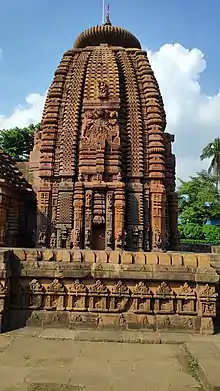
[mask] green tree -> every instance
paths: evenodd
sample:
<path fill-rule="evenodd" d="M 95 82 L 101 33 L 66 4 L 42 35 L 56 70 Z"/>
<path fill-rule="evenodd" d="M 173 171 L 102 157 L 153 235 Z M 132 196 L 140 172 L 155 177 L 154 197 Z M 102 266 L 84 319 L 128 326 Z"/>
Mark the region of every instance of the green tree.
<path fill-rule="evenodd" d="M 207 145 L 202 151 L 202 153 L 200 157 L 201 160 L 207 159 L 211 159 L 211 161 L 210 165 L 208 169 L 208 173 L 213 173 L 216 177 L 216 184 L 217 188 L 218 188 L 220 180 L 220 138 L 214 138 L 214 140 Z"/>
<path fill-rule="evenodd" d="M 190 181 L 184 181 L 179 178 L 180 184 L 178 191 L 179 197 L 179 215 L 181 224 L 198 224 L 202 225 L 207 219 L 219 217 L 220 215 L 220 198 L 218 190 L 215 185 L 216 183 L 216 176 L 207 172 L 204 170 L 196 175 L 198 176 L 190 177 Z"/>
<path fill-rule="evenodd" d="M 41 129 L 41 124 L 34 125 L 32 124 L 27 127 L 23 128 L 18 128 L 18 127 L 11 129 L 5 130 L 7 129 L 0 130 L 0 148 L 5 152 L 12 156 L 15 160 L 15 161 L 19 162 L 28 160 L 29 154 L 33 148 L 34 140 L 34 132 L 36 128 Z"/>

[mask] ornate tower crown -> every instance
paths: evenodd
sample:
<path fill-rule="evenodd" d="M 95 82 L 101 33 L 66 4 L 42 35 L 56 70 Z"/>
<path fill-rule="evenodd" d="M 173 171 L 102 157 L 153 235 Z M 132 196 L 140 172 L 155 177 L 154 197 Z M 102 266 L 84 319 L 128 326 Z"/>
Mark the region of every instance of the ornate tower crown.
<path fill-rule="evenodd" d="M 39 179 L 37 190 L 38 202 L 40 214 L 39 235 L 41 231 L 45 232 L 45 246 L 103 249 L 156 250 L 174 247 L 177 241 L 177 198 L 175 192 L 175 159 L 171 151 L 172 137 L 165 133 L 166 119 L 163 103 L 159 88 L 145 51 L 141 50 L 141 45 L 137 38 L 127 30 L 112 25 L 108 13 L 106 23 L 100 26 L 92 27 L 81 33 L 74 43 L 74 47 L 64 54 L 48 93 L 42 120 L 43 127 L 41 136 L 34 154 L 36 160 L 31 167 L 37 167 L 35 174 Z"/>

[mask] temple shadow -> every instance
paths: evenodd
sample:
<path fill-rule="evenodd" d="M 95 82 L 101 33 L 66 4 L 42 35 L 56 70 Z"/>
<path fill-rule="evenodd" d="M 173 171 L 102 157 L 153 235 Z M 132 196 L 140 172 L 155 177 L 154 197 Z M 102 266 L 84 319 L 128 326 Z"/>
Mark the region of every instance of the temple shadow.
<path fill-rule="evenodd" d="M 33 310 L 28 308 L 28 304 L 27 302 L 29 299 L 30 291 L 29 286 L 25 287 L 25 293 L 19 281 L 22 275 L 22 266 L 19 258 L 12 251 L 12 255 L 9 257 L 7 265 L 8 281 L 8 294 L 5 300 L 5 309 L 2 315 L 1 326 L 1 331 L 6 332 L 18 329 L 25 327 L 32 314 Z"/>

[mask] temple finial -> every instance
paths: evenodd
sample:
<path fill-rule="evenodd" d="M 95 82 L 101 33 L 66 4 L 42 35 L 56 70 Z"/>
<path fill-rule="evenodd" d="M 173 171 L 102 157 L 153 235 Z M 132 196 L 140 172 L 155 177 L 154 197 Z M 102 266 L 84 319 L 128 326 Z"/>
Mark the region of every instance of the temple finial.
<path fill-rule="evenodd" d="M 111 26 L 112 25 L 110 19 L 110 6 L 108 3 L 107 7 L 106 20 L 105 25 L 107 25 Z"/>

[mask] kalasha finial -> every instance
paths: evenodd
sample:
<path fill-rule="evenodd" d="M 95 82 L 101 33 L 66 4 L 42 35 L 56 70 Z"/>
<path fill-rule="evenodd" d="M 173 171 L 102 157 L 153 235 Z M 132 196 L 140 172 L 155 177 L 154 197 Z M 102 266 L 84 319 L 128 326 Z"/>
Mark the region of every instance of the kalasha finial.
<path fill-rule="evenodd" d="M 110 6 L 108 3 L 107 7 L 106 20 L 105 25 L 107 26 L 111 26 L 112 25 L 110 21 Z"/>

